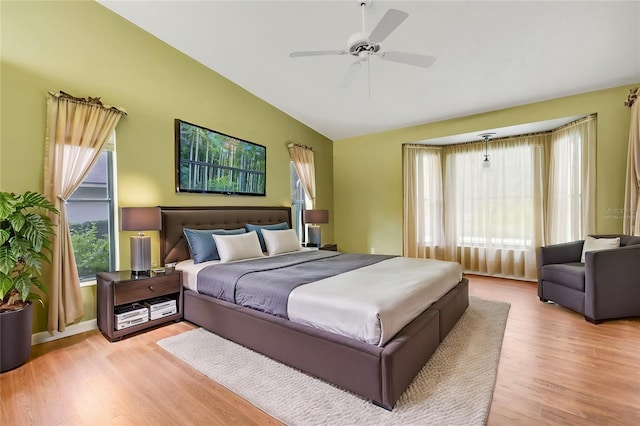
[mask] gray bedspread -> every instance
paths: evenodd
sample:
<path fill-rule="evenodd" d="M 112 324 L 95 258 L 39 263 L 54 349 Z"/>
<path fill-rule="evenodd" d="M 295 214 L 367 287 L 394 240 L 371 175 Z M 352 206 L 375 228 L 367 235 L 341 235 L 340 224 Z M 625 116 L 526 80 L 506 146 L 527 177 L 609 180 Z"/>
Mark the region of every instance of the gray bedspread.
<path fill-rule="evenodd" d="M 395 256 L 346 253 L 319 250 L 257 259 L 240 262 L 219 264 L 206 267 L 198 273 L 197 282 L 198 292 L 243 306 L 248 307 L 288 319 L 287 310 L 287 303 L 290 292 L 298 286 L 373 264 Z"/>

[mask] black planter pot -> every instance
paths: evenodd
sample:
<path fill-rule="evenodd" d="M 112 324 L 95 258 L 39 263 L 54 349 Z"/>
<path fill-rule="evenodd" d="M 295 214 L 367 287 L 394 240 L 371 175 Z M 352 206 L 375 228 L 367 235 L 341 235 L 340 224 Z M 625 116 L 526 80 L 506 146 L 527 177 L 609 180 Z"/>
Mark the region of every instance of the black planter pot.
<path fill-rule="evenodd" d="M 33 312 L 33 303 L 29 303 L 26 307 L 18 311 L 10 311 L 0 313 L 0 372 L 8 371 L 18 367 L 25 363 L 30 358 L 31 349 Z"/>

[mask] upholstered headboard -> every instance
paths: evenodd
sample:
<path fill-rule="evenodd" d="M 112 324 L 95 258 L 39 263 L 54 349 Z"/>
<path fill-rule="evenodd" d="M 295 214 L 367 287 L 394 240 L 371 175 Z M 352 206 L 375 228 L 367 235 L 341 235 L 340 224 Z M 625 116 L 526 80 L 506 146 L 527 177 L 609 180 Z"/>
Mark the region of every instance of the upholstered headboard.
<path fill-rule="evenodd" d="M 263 207 L 251 206 L 239 207 L 235 206 L 229 207 L 213 206 L 215 207 L 161 207 L 162 223 L 162 229 L 160 233 L 160 257 L 163 265 L 191 258 L 186 239 L 183 233 L 183 228 L 200 229 L 232 229 L 241 228 L 248 223 L 263 225 L 275 224 L 285 222 L 291 227 L 291 207 Z"/>

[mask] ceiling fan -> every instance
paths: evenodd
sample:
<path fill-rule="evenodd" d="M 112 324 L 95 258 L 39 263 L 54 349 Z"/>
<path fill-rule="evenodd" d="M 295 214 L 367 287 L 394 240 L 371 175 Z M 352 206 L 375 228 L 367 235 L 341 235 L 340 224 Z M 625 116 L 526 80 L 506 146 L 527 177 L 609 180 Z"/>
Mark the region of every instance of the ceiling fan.
<path fill-rule="evenodd" d="M 405 12 L 395 9 L 389 9 L 372 31 L 368 33 L 365 26 L 365 8 L 373 0 L 357 0 L 361 7 L 362 15 L 362 31 L 354 34 L 349 37 L 346 50 L 298 51 L 289 53 L 290 57 L 322 56 L 327 55 L 352 55 L 358 59 L 350 66 L 342 82 L 341 87 L 349 87 L 355 78 L 361 65 L 365 62 L 370 66 L 370 56 L 376 56 L 384 60 L 425 68 L 430 68 L 437 59 L 432 56 L 396 51 L 381 51 L 381 44 L 409 15 Z"/>

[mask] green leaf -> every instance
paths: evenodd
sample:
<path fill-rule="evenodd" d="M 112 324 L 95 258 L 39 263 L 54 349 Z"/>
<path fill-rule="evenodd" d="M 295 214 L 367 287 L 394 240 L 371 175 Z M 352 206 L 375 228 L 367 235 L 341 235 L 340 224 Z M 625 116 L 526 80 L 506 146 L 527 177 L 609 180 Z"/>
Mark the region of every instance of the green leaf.
<path fill-rule="evenodd" d="M 4 229 L 0 229 L 0 245 L 4 245 L 9 239 L 11 235 L 10 232 Z"/>
<path fill-rule="evenodd" d="M 0 192 L 0 221 L 6 220 L 9 216 L 15 212 L 16 208 L 17 200 L 15 195 L 5 192 Z"/>
<path fill-rule="evenodd" d="M 23 273 L 13 279 L 13 284 L 20 294 L 22 301 L 26 300 L 30 292 L 32 280 L 28 273 Z"/>
<path fill-rule="evenodd" d="M 8 276 L 3 273 L 0 273 L 0 299 L 4 299 L 5 295 L 10 291 L 13 286 L 13 282 Z"/>
<path fill-rule="evenodd" d="M 23 253 L 22 259 L 28 271 L 33 274 L 39 275 L 40 271 L 40 263 L 35 256 L 38 253 L 31 250 L 29 250 Z"/>
<path fill-rule="evenodd" d="M 9 240 L 9 246 L 13 257 L 17 260 L 23 257 L 25 253 L 32 249 L 31 243 L 27 240 L 23 238 L 17 236 L 13 237 Z"/>
<path fill-rule="evenodd" d="M 7 219 L 16 233 L 19 233 L 22 229 L 25 223 L 25 217 L 20 211 L 16 211 L 14 214 L 10 215 Z"/>
<path fill-rule="evenodd" d="M 34 207 L 41 208 L 53 213 L 57 214 L 58 212 L 54 205 L 40 193 L 28 191 L 23 194 L 25 208 L 26 207 Z"/>
<path fill-rule="evenodd" d="M 17 261 L 16 257 L 13 254 L 9 247 L 5 245 L 0 247 L 0 273 L 5 275 L 9 275 L 16 265 Z"/>
<path fill-rule="evenodd" d="M 33 277 L 32 280 L 32 285 L 36 287 L 42 294 L 43 295 L 47 295 L 47 289 L 44 285 L 37 277 Z M 28 298 L 32 298 L 31 296 Z"/>
<path fill-rule="evenodd" d="M 25 222 L 21 232 L 24 238 L 30 242 L 35 251 L 40 251 L 43 244 L 43 240 L 47 238 L 48 233 L 46 224 L 41 216 L 35 213 L 31 213 L 24 216 Z"/>

